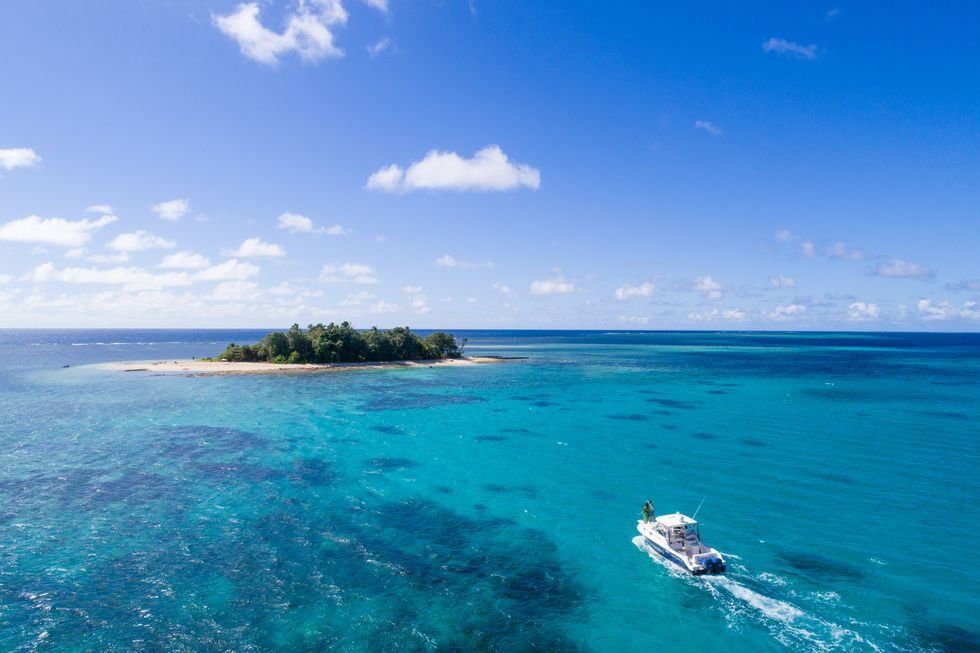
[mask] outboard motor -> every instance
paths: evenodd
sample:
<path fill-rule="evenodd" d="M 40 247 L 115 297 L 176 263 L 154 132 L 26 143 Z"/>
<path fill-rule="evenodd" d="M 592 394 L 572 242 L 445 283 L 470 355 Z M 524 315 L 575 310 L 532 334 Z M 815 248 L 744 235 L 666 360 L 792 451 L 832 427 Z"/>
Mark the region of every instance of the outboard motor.
<path fill-rule="evenodd" d="M 720 558 L 713 557 L 702 560 L 702 563 L 708 573 L 715 574 L 725 573 L 726 569 L 726 563 Z"/>

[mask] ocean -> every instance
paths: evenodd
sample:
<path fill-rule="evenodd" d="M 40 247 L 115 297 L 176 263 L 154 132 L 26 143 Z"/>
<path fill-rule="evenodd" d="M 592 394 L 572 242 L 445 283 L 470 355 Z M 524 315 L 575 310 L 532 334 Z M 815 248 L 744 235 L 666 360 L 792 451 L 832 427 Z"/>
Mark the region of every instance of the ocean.
<path fill-rule="evenodd" d="M 469 353 L 523 357 L 502 364 L 278 376 L 170 376 L 101 370 L 95 363 L 199 357 L 260 338 L 266 330 L 0 330 L 0 647 L 4 651 L 730 651 L 980 651 L 980 360 L 978 334 L 460 331 Z M 729 556 L 728 575 L 692 578 L 649 554 L 634 528 L 646 499 L 663 512 L 698 513 L 704 540 Z"/>

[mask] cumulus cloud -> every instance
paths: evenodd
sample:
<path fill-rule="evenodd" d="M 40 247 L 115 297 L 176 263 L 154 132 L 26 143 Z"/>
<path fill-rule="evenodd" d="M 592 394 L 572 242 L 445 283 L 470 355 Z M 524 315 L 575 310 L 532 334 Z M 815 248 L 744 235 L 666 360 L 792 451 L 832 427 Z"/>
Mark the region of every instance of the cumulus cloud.
<path fill-rule="evenodd" d="M 231 252 L 225 252 L 230 256 L 244 258 L 257 258 L 266 257 L 273 258 L 286 256 L 286 252 L 283 248 L 276 244 L 264 242 L 259 237 L 245 239 L 238 248 Z"/>
<path fill-rule="evenodd" d="M 878 319 L 880 312 L 880 308 L 876 303 L 854 302 L 849 305 L 848 310 L 847 319 L 851 321 L 869 321 Z"/>
<path fill-rule="evenodd" d="M 843 241 L 836 241 L 824 249 L 824 254 L 828 259 L 857 261 L 872 258 L 871 254 L 863 250 L 850 247 Z"/>
<path fill-rule="evenodd" d="M 85 210 L 86 213 L 94 213 L 106 215 L 113 214 L 113 210 L 110 204 L 95 204 L 87 207 Z"/>
<path fill-rule="evenodd" d="M 697 291 L 705 293 L 708 298 L 714 301 L 720 300 L 723 296 L 722 291 L 722 285 L 716 281 L 709 275 L 707 276 L 698 276 L 692 283 L 692 288 Z"/>
<path fill-rule="evenodd" d="M 23 280 L 38 283 L 58 282 L 72 284 L 118 285 L 127 291 L 154 290 L 177 286 L 187 286 L 193 283 L 191 276 L 184 272 L 176 272 L 161 274 L 151 273 L 140 267 L 91 268 L 71 267 L 58 269 L 51 261 L 38 266 L 24 277 Z"/>
<path fill-rule="evenodd" d="M 495 282 L 491 286 L 492 289 L 503 295 L 507 296 L 512 295 L 514 291 L 508 286 L 504 284 Z"/>
<path fill-rule="evenodd" d="M 785 306 L 779 305 L 768 315 L 770 319 L 780 321 L 789 320 L 806 312 L 807 308 L 805 305 L 799 304 L 790 304 Z"/>
<path fill-rule="evenodd" d="M 646 316 L 634 316 L 621 315 L 617 316 L 617 322 L 628 324 L 644 325 L 649 324 L 650 318 Z"/>
<path fill-rule="evenodd" d="M 563 276 L 559 274 L 548 279 L 533 281 L 530 285 L 530 294 L 538 296 L 557 294 L 564 294 L 576 292 L 579 290 L 573 282 L 565 280 Z"/>
<path fill-rule="evenodd" d="M 345 25 L 348 15 L 339 0 L 299 0 L 296 10 L 286 17 L 284 31 L 277 32 L 265 27 L 259 19 L 260 7 L 258 2 L 240 3 L 235 11 L 226 15 L 213 15 L 212 20 L 220 31 L 237 42 L 241 51 L 246 57 L 264 64 L 276 65 L 280 57 L 294 51 L 305 61 L 316 62 L 328 57 L 338 58 L 343 56 L 343 51 L 334 44 L 333 26 Z"/>
<path fill-rule="evenodd" d="M 980 291 L 980 279 L 962 279 L 955 283 L 947 283 L 944 287 L 949 290 L 957 290 Z"/>
<path fill-rule="evenodd" d="M 365 4 L 383 13 L 387 14 L 389 11 L 389 0 L 362 0 Z"/>
<path fill-rule="evenodd" d="M 106 246 L 116 251 L 131 253 L 156 248 L 169 249 L 175 247 L 176 243 L 143 230 L 139 230 L 135 232 L 121 234 L 109 242 Z"/>
<path fill-rule="evenodd" d="M 227 281 L 246 280 L 258 274 L 260 270 L 258 266 L 245 262 L 241 262 L 234 258 L 221 263 L 201 270 L 194 275 L 195 280 L 206 281 Z"/>
<path fill-rule="evenodd" d="M 459 260 L 450 255 L 447 254 L 440 257 L 435 260 L 435 265 L 440 267 L 461 269 L 484 268 L 491 268 L 495 265 L 492 261 L 488 261 L 481 263 L 477 263 Z"/>
<path fill-rule="evenodd" d="M 391 47 L 391 38 L 385 37 L 378 41 L 367 46 L 366 49 L 370 57 L 373 58 L 378 56 Z"/>
<path fill-rule="evenodd" d="M 703 120 L 696 120 L 693 126 L 697 129 L 700 129 L 706 132 L 712 136 L 717 136 L 721 134 L 721 129 L 709 121 Z"/>
<path fill-rule="evenodd" d="M 969 300 L 964 302 L 962 306 L 958 308 L 948 301 L 943 301 L 935 303 L 930 299 L 920 299 L 917 304 L 917 308 L 923 319 L 931 321 L 942 321 L 957 318 L 964 318 L 974 320 L 980 319 L 980 305 L 977 301 Z"/>
<path fill-rule="evenodd" d="M 773 53 L 791 56 L 807 60 L 812 60 L 816 58 L 818 51 L 817 45 L 804 45 L 781 38 L 772 37 L 765 41 L 762 46 L 763 51 L 769 53 Z"/>
<path fill-rule="evenodd" d="M 614 295 L 617 300 L 623 301 L 638 297 L 647 297 L 653 294 L 656 286 L 648 281 L 638 285 L 625 285 L 615 290 Z"/>
<path fill-rule="evenodd" d="M 81 247 L 91 240 L 91 233 L 117 220 L 116 216 L 106 215 L 94 220 L 86 219 L 75 221 L 70 221 L 59 218 L 42 218 L 34 214 L 25 218 L 10 221 L 6 223 L 0 224 L 0 240 L 19 242 L 41 243 L 66 247 Z"/>
<path fill-rule="evenodd" d="M 893 259 L 889 261 L 878 263 L 873 270 L 873 275 L 890 278 L 911 278 L 925 280 L 932 278 L 935 272 L 917 263 L 898 259 Z"/>
<path fill-rule="evenodd" d="M 177 199 L 166 201 L 154 205 L 150 208 L 154 212 L 162 219 L 170 221 L 177 221 L 189 211 L 189 202 L 185 199 Z"/>
<path fill-rule="evenodd" d="M 37 165 L 41 162 L 41 158 L 32 148 L 0 148 L 0 168 L 10 171 L 17 168 L 32 167 Z"/>
<path fill-rule="evenodd" d="M 747 313 L 743 310 L 739 308 L 723 309 L 714 308 L 709 311 L 698 313 L 688 313 L 688 320 L 697 322 L 722 320 L 726 321 L 741 322 L 747 320 Z"/>
<path fill-rule="evenodd" d="M 369 177 L 366 185 L 367 189 L 388 192 L 407 192 L 419 190 L 478 191 L 505 191 L 526 188 L 537 190 L 540 186 L 540 171 L 528 165 L 512 162 L 498 145 L 490 145 L 477 152 L 473 158 L 467 159 L 453 152 L 430 151 L 421 161 L 414 162 L 405 170 L 396 164 L 381 168 Z"/>
<path fill-rule="evenodd" d="M 429 301 L 427 296 L 423 294 L 417 294 L 412 297 L 410 304 L 411 308 L 416 314 L 423 315 L 430 313 L 431 309 L 428 302 Z"/>
<path fill-rule="evenodd" d="M 771 276 L 769 279 L 769 286 L 774 289 L 789 288 L 795 288 L 797 285 L 795 278 L 787 276 Z"/>
<path fill-rule="evenodd" d="M 291 233 L 311 233 L 332 235 L 336 236 L 349 234 L 351 230 L 339 225 L 334 225 L 327 227 L 315 227 L 314 222 L 308 217 L 287 211 L 281 214 L 278 218 L 278 228 L 283 229 Z"/>
<path fill-rule="evenodd" d="M 0 274 L 0 285 L 9 283 L 12 279 L 11 275 L 7 274 Z"/>
<path fill-rule="evenodd" d="M 407 285 L 402 288 L 403 292 L 407 294 L 416 294 L 422 292 L 423 288 L 421 286 L 413 285 Z"/>
<path fill-rule="evenodd" d="M 210 266 L 210 260 L 206 257 L 200 254 L 189 251 L 181 251 L 166 256 L 157 267 L 165 269 L 203 269 Z"/>
<path fill-rule="evenodd" d="M 322 267 L 319 279 L 321 282 L 332 283 L 341 283 L 374 284 L 379 282 L 377 275 L 374 269 L 370 265 L 348 262 L 336 264 L 327 264 Z"/>

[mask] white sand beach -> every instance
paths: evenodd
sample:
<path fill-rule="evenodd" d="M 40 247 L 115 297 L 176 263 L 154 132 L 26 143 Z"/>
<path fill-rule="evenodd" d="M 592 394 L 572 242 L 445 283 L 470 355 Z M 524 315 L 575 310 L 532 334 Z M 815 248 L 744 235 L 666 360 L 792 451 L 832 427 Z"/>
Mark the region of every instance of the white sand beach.
<path fill-rule="evenodd" d="M 465 366 L 506 362 L 513 359 L 497 357 L 484 357 L 477 356 L 454 359 L 443 359 L 411 361 L 352 363 L 318 364 L 282 364 L 263 362 L 238 362 L 191 360 L 107 363 L 100 366 L 104 369 L 123 372 L 135 372 L 198 375 L 202 376 L 219 375 L 263 374 L 294 374 L 349 371 L 371 369 L 393 369 L 406 367 Z"/>

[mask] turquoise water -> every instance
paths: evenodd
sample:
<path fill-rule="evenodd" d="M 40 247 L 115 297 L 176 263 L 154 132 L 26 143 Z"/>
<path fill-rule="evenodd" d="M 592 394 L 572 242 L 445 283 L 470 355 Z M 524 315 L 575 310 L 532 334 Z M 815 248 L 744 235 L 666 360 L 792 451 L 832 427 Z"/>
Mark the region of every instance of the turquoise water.
<path fill-rule="evenodd" d="M 105 371 L 88 363 L 202 356 L 265 333 L 197 331 L 0 331 L 0 651 L 130 651 L 644 650 L 665 645 L 684 651 L 842 650 L 849 651 L 979 650 L 980 562 L 973 543 L 980 537 L 980 335 L 924 334 L 792 334 L 471 332 L 469 352 L 528 357 L 499 365 L 350 372 L 302 376 L 179 377 Z M 719 578 L 690 578 L 649 556 L 636 538 L 635 521 L 644 500 L 652 497 L 659 512 L 693 512 L 705 496 L 699 516 L 705 540 L 730 556 L 729 575 Z"/>

